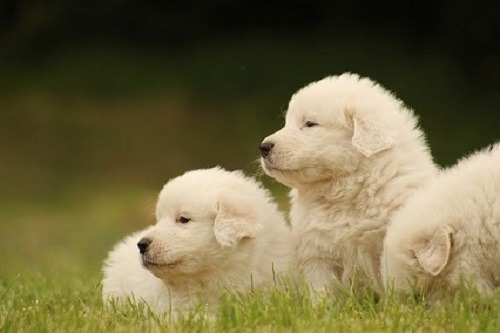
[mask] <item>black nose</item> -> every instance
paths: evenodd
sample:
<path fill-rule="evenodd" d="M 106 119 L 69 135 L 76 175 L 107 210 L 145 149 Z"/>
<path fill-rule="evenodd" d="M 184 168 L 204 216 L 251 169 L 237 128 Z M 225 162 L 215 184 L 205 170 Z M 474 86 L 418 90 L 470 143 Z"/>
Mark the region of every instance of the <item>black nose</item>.
<path fill-rule="evenodd" d="M 270 142 L 264 142 L 260 145 L 260 149 L 262 157 L 264 157 L 264 158 L 268 156 L 271 150 L 274 146 L 274 143 Z"/>
<path fill-rule="evenodd" d="M 148 248 L 152 241 L 151 239 L 147 238 L 142 238 L 137 244 L 138 247 L 141 254 L 144 254 L 146 251 L 147 253 Z"/>

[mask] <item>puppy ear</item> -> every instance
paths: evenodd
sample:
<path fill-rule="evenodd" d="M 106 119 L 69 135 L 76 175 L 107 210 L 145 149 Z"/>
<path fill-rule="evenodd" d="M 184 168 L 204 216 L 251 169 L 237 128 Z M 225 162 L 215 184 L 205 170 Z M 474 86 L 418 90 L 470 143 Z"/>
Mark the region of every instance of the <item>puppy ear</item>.
<path fill-rule="evenodd" d="M 434 276 L 440 274 L 448 262 L 451 248 L 451 237 L 453 230 L 449 225 L 445 225 L 438 228 L 434 234 L 430 239 L 426 239 L 418 243 L 414 248 L 415 255 L 419 263 L 424 270 Z"/>
<path fill-rule="evenodd" d="M 374 122 L 359 115 L 351 109 L 346 110 L 346 116 L 350 116 L 353 124 L 353 128 L 352 145 L 365 156 L 368 157 L 379 152 L 387 149 L 391 147 L 393 143 L 392 139 L 381 126 Z"/>
<path fill-rule="evenodd" d="M 252 205 L 248 203 L 248 199 L 240 195 L 235 194 L 233 195 L 225 195 L 219 198 L 217 206 L 217 214 L 214 225 L 214 232 L 217 242 L 224 246 L 233 246 L 239 243 L 240 240 L 244 238 L 253 238 L 257 237 L 261 230 L 262 226 L 255 221 L 257 213 Z"/>

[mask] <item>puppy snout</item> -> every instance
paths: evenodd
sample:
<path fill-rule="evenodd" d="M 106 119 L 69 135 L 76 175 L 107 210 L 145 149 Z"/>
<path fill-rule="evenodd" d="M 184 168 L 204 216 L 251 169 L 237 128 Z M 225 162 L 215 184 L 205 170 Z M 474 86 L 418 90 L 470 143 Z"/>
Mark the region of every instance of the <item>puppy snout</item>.
<path fill-rule="evenodd" d="M 137 243 L 138 249 L 139 247 L 139 252 L 142 254 L 146 253 L 148 250 L 148 248 L 152 241 L 150 238 L 143 238 Z"/>
<path fill-rule="evenodd" d="M 260 145 L 260 149 L 262 157 L 267 157 L 270 153 L 275 144 L 272 142 L 266 141 L 268 142 L 264 142 Z"/>

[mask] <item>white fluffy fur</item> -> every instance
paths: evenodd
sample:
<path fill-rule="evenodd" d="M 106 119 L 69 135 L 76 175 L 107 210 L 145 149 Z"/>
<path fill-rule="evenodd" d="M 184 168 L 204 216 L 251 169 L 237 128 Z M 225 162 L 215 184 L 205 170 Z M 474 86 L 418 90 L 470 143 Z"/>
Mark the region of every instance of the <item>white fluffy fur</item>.
<path fill-rule="evenodd" d="M 482 294 L 487 294 L 500 286 L 500 142 L 493 147 L 475 154 L 459 162 L 458 165 L 446 171 L 409 201 L 405 207 L 395 216 L 388 229 L 382 260 L 382 274 L 387 285 L 407 291 L 429 292 L 431 296 L 443 288 L 448 291 L 454 291 L 460 284 L 471 282 Z"/>
<path fill-rule="evenodd" d="M 105 300 L 112 298 L 122 300 L 132 296 L 137 300 L 143 300 L 157 312 L 168 310 L 171 305 L 174 310 L 182 308 L 201 297 L 209 303 L 215 300 L 223 289 L 248 290 L 252 285 L 257 288 L 273 282 L 273 274 L 285 272 L 289 268 L 290 244 L 290 230 L 267 191 L 254 180 L 245 176 L 239 171 L 229 172 L 219 168 L 214 168 L 189 172 L 168 182 L 160 193 L 157 205 L 157 224 L 126 238 L 111 251 L 103 267 L 103 296 Z M 141 257 L 136 244 L 143 236 L 152 239 L 148 252 Z M 180 223 L 181 216 L 192 219 L 187 224 Z"/>
<path fill-rule="evenodd" d="M 334 278 L 347 285 L 353 282 L 366 286 L 379 282 L 380 257 L 387 224 L 392 216 L 416 189 L 423 185 L 437 173 L 422 132 L 418 129 L 417 120 L 413 113 L 391 94 L 373 81 L 353 74 L 344 74 L 326 78 L 308 85 L 292 96 L 286 116 L 286 122 L 283 128 L 265 139 L 265 143 L 275 143 L 269 155 L 261 160 L 264 171 L 280 182 L 291 187 L 291 218 L 294 241 L 295 259 L 306 280 L 316 289 L 334 288 Z"/>

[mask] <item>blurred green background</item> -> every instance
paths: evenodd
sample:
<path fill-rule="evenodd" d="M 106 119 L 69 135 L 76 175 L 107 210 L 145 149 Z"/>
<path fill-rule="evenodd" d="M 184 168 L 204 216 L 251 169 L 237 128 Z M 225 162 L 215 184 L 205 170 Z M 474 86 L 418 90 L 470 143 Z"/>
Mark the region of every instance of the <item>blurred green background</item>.
<path fill-rule="evenodd" d="M 500 139 L 500 111 L 498 106 L 500 67 L 499 49 L 500 29 L 496 4 L 492 1 L 463 5 L 450 1 L 373 2 L 293 1 L 236 1 L 218 0 L 173 2 L 72 0 L 62 1 L 8 0 L 0 2 L 0 251 L 0 277 L 9 278 L 21 273 L 98 275 L 101 262 L 112 245 L 126 234 L 154 222 L 155 198 L 163 183 L 187 170 L 218 165 L 231 169 L 242 169 L 251 174 L 258 174 L 258 145 L 264 137 L 281 127 L 289 98 L 301 86 L 329 75 L 350 71 L 373 78 L 392 91 L 419 115 L 436 161 L 442 165 L 452 165 L 459 157 Z M 286 211 L 286 188 L 262 176 Z"/>

